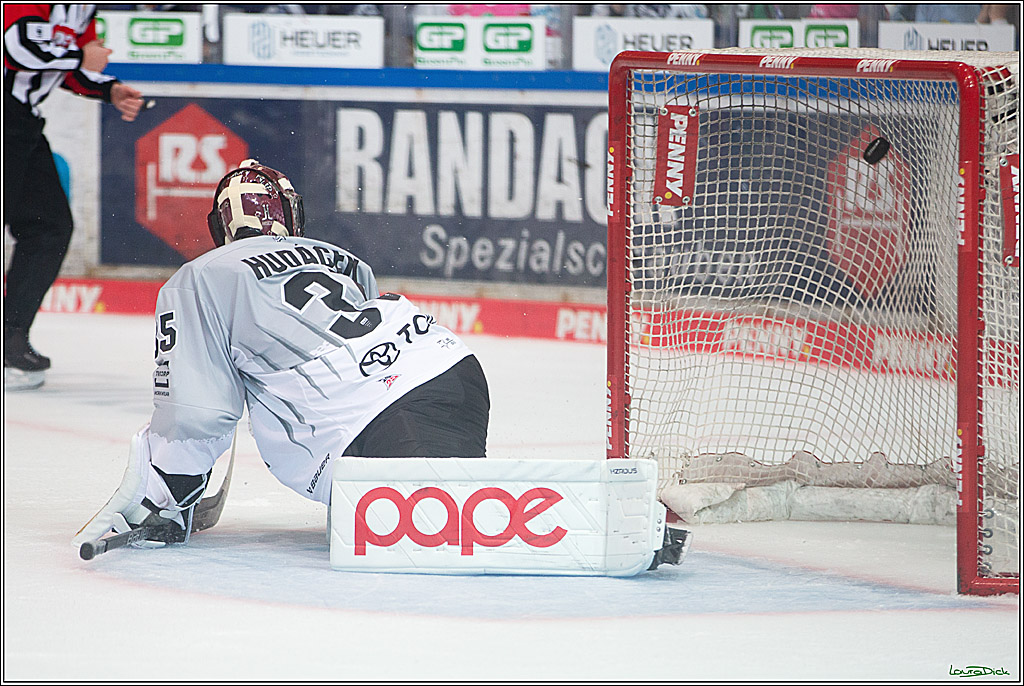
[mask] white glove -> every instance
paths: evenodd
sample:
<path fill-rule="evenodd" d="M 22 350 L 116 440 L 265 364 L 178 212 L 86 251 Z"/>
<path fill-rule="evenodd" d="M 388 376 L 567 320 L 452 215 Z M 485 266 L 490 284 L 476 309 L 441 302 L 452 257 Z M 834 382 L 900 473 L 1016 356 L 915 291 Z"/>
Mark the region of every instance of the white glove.
<path fill-rule="evenodd" d="M 123 533 L 140 524 L 153 513 L 141 503 L 150 490 L 164 496 L 157 499 L 164 502 L 171 501 L 169 490 L 160 477 L 153 472 L 147 438 L 149 425 L 148 424 L 132 437 L 127 466 L 120 485 L 107 503 L 76 535 L 71 542 L 78 548 L 84 543 L 98 540 L 110 532 Z M 181 513 L 176 510 L 160 510 L 160 516 L 174 522 L 184 529 L 184 523 Z M 145 541 L 135 544 L 139 547 L 162 547 L 165 543 Z"/>

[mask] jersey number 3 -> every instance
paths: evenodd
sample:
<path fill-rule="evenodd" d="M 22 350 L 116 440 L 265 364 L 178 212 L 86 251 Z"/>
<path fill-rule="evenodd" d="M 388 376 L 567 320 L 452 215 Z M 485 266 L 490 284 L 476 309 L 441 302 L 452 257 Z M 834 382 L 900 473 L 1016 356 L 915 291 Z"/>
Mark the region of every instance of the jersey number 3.
<path fill-rule="evenodd" d="M 360 309 L 344 298 L 346 285 L 325 273 L 314 271 L 297 273 L 286 281 L 283 290 L 284 302 L 301 313 L 305 310 L 314 299 L 318 299 L 333 312 L 338 313 L 327 329 L 343 339 L 358 338 L 374 330 L 381 322 L 382 318 L 379 309 L 373 308 Z M 356 313 L 355 317 L 350 319 L 346 314 Z"/>

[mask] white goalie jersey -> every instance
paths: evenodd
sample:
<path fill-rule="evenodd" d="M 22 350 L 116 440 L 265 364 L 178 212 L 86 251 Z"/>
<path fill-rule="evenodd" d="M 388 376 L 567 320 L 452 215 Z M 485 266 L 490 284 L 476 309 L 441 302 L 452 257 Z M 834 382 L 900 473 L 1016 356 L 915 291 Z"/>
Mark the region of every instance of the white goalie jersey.
<path fill-rule="evenodd" d="M 202 474 L 210 470 L 218 456 L 228 449 L 237 423 L 247 405 L 253 432 L 262 458 L 277 479 L 305 497 L 327 503 L 330 496 L 330 464 L 377 415 L 402 395 L 446 371 L 471 352 L 460 339 L 402 296 L 379 293 L 372 270 L 353 255 L 333 245 L 307 238 L 258 236 L 232 242 L 185 264 L 160 290 L 156 311 L 156 367 L 153 378 L 154 410 L 148 434 L 153 464 L 167 473 Z"/>

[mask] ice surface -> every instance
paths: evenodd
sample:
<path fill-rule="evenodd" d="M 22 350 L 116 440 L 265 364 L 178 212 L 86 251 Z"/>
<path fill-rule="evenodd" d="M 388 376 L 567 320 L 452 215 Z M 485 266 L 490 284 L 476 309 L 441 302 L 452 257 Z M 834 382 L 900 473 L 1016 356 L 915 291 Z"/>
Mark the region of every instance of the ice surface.
<path fill-rule="evenodd" d="M 686 563 L 627 579 L 552 577 L 464 577 L 343 573 L 330 570 L 323 508 L 282 487 L 265 469 L 248 434 L 242 433 L 231 491 L 220 523 L 185 546 L 161 550 L 118 549 L 87 563 L 79 558 L 69 539 L 111 495 L 124 469 L 129 436 L 149 419 L 153 324 L 149 318 L 43 313 L 33 330 L 33 344 L 55 362 L 42 390 L 4 394 L 4 680 L 363 680 L 694 681 L 701 680 L 952 681 L 951 671 L 977 665 L 1009 672 L 1002 680 L 1020 681 L 1020 611 L 1017 597 L 968 598 L 955 595 L 954 530 L 931 526 L 784 522 L 699 526 Z M 604 459 L 604 348 L 596 345 L 466 336 L 491 381 L 492 416 L 488 450 L 491 457 Z"/>

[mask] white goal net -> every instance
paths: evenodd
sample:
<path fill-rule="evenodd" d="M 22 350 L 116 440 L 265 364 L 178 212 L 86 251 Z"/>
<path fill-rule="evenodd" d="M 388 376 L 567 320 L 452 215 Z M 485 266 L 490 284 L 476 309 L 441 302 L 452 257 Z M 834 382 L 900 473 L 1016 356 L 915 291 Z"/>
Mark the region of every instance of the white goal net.
<path fill-rule="evenodd" d="M 652 457 L 659 462 L 663 501 L 685 519 L 704 522 L 783 518 L 955 523 L 971 530 L 978 577 L 1017 580 L 1018 564 L 1020 270 L 1017 255 L 1018 88 L 1016 54 L 900 53 L 875 50 L 783 50 L 771 54 L 743 49 L 693 53 L 625 53 L 612 66 L 610 91 L 609 264 L 609 457 Z M 965 497 L 976 491 L 979 501 L 957 511 L 958 484 Z"/>

